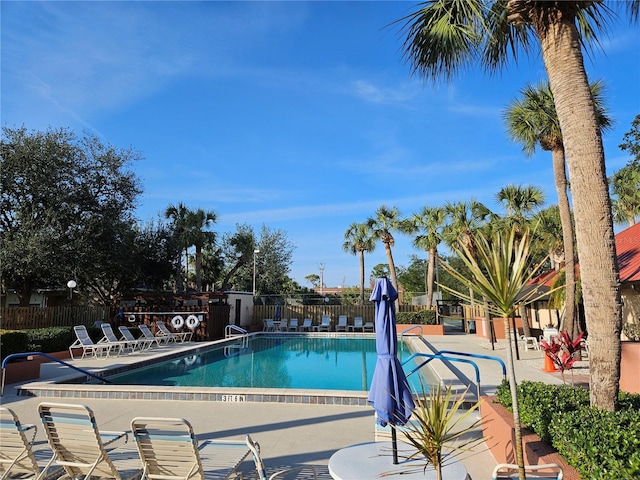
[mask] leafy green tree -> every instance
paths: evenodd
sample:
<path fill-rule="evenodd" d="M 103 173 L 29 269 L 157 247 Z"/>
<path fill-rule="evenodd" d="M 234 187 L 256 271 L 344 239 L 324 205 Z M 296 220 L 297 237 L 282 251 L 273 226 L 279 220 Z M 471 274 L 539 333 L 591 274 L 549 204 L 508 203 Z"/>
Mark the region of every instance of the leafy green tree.
<path fill-rule="evenodd" d="M 223 275 L 220 288 L 224 291 L 229 290 L 230 285 L 233 284 L 241 290 L 248 291 L 252 291 L 252 270 L 249 274 L 246 269 L 252 269 L 256 242 L 253 228 L 245 224 L 237 224 L 235 234 L 228 233 L 223 236 L 221 255 Z"/>
<path fill-rule="evenodd" d="M 365 265 L 364 254 L 373 252 L 375 249 L 375 241 L 372 230 L 365 223 L 352 223 L 344 234 L 345 241 L 343 244 L 343 250 L 348 253 L 359 256 L 360 270 L 360 305 L 363 305 L 365 300 Z"/>
<path fill-rule="evenodd" d="M 136 287 L 159 291 L 166 289 L 175 269 L 174 262 L 180 248 L 174 241 L 171 229 L 159 220 L 156 222 L 150 221 L 142 225 L 136 225 L 135 230 L 136 234 L 134 242 L 134 264 L 136 271 Z"/>
<path fill-rule="evenodd" d="M 313 288 L 318 288 L 321 280 L 319 275 L 315 274 L 311 274 L 306 276 L 305 275 L 305 280 L 311 284 Z"/>
<path fill-rule="evenodd" d="M 398 267 L 398 280 L 404 289 L 406 294 L 407 293 L 415 294 L 424 292 L 426 287 L 427 278 L 428 260 L 424 259 L 421 259 L 414 255 L 412 255 L 408 267 Z"/>
<path fill-rule="evenodd" d="M 620 144 L 619 147 L 622 151 L 626 151 L 633 156 L 632 162 L 640 163 L 640 114 L 636 116 L 632 122 L 630 130 L 624 134 L 623 139 L 623 143 Z"/>
<path fill-rule="evenodd" d="M 137 152 L 103 144 L 94 136 L 87 134 L 80 138 L 67 129 L 50 129 L 44 132 L 30 131 L 23 127 L 13 128 L 3 127 L 0 145 L 0 242 L 0 269 L 5 286 L 14 287 L 22 305 L 28 305 L 33 289 L 48 287 L 64 287 L 68 280 L 75 279 L 79 290 L 108 303 L 111 296 L 132 282 L 129 270 L 132 259 L 130 254 L 135 236 L 133 215 L 136 199 L 141 192 L 138 179 L 129 170 L 130 164 L 141 157 Z"/>
<path fill-rule="evenodd" d="M 376 278 L 385 277 L 389 277 L 391 276 L 388 264 L 381 263 L 376 265 L 372 268 L 369 280 L 370 280 L 370 285 L 373 285 Z"/>
<path fill-rule="evenodd" d="M 443 78 L 448 79 L 477 61 L 489 71 L 496 71 L 522 51 L 531 52 L 537 40 L 548 77 L 563 138 L 573 197 L 577 240 L 588 331 L 596 346 L 590 345 L 591 405 L 613 411 L 617 405 L 620 371 L 620 343 L 621 313 L 620 290 L 610 203 L 606 180 L 604 151 L 594 103 L 584 65 L 582 47 L 596 39 L 596 31 L 605 25 L 609 13 L 608 6 L 602 2 L 521 0 L 496 1 L 476 0 L 431 0 L 419 5 L 417 10 L 403 18 L 405 35 L 404 56 L 412 64 L 414 72 L 431 79 Z M 627 7 L 633 20 L 638 21 L 639 1 L 620 3 Z"/>
<path fill-rule="evenodd" d="M 290 282 L 289 274 L 294 247 L 283 230 L 270 228 L 263 224 L 261 229 L 259 241 L 257 243 L 257 247 L 261 253 L 256 257 L 257 265 L 256 289 L 259 294 L 266 295 L 271 295 L 281 293 Z"/>

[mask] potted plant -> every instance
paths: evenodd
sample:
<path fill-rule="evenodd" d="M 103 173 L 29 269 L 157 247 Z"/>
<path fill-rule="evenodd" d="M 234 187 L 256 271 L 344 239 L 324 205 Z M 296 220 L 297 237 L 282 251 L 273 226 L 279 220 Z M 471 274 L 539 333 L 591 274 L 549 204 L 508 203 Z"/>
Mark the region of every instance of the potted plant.
<path fill-rule="evenodd" d="M 481 402 L 476 403 L 467 409 L 463 409 L 466 391 L 454 398 L 450 384 L 443 392 L 440 384 L 426 389 L 423 385 L 420 393 L 415 400 L 415 406 L 411 418 L 402 431 L 408 443 L 415 447 L 416 451 L 409 459 L 423 455 L 426 461 L 424 469 L 431 465 L 435 471 L 437 480 L 443 480 L 442 471 L 443 467 L 484 440 L 483 436 L 466 438 L 467 434 L 481 424 L 481 417 L 468 424 L 465 420 L 475 411 L 479 408 Z"/>

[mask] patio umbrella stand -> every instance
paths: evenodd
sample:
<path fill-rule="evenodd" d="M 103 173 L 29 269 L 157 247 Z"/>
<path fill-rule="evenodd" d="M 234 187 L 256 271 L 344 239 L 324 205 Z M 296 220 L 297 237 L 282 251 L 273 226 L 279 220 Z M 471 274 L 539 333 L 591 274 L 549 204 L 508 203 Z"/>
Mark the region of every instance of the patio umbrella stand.
<path fill-rule="evenodd" d="M 368 400 L 377 413 L 377 422 L 383 427 L 389 424 L 391 428 L 393 459 L 393 464 L 398 464 L 396 426 L 401 426 L 406 424 L 415 406 L 405 374 L 397 357 L 397 342 L 395 304 L 398 295 L 396 290 L 387 277 L 381 277 L 376 280 L 370 300 L 375 302 L 375 320 L 377 360 L 369 393 Z"/>

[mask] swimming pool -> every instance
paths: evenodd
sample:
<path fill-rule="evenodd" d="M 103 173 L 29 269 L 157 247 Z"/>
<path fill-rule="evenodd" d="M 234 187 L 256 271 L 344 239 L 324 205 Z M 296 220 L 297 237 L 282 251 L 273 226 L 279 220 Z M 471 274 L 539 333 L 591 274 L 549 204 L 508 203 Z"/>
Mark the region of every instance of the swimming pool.
<path fill-rule="evenodd" d="M 332 333 L 304 333 L 276 334 L 260 332 L 248 335 L 249 339 L 268 338 L 279 348 L 275 353 L 279 363 L 274 367 L 263 368 L 264 364 L 254 363 L 259 350 L 253 352 L 253 369 L 241 366 L 247 377 L 247 372 L 270 378 L 274 368 L 282 370 L 287 356 L 292 364 L 292 373 L 299 367 L 304 375 L 310 376 L 310 369 L 301 367 L 303 357 L 323 357 L 326 362 L 321 368 L 327 368 L 331 360 L 345 366 L 341 360 L 352 354 L 359 355 L 356 365 L 340 369 L 359 373 L 358 390 L 310 388 L 279 387 L 187 386 L 176 386 L 175 377 L 187 377 L 186 364 L 197 365 L 199 356 L 213 349 L 222 349 L 223 356 L 226 350 L 228 365 L 216 369 L 226 372 L 236 369 L 241 362 L 247 362 L 233 345 L 237 345 L 238 340 L 221 340 L 203 343 L 194 342 L 171 344 L 132 355 L 97 360 L 87 359 L 77 362 L 80 367 L 89 369 L 92 373 L 111 379 L 121 375 L 143 371 L 150 373 L 147 367 L 163 364 L 163 368 L 173 373 L 165 380 L 147 384 L 140 378 L 132 380 L 140 384 L 88 383 L 88 376 L 65 371 L 66 375 L 47 375 L 50 379 L 27 383 L 15 388 L 18 396 L 28 396 L 84 399 L 163 400 L 226 402 L 264 402 L 343 405 L 368 407 L 368 390 L 362 390 L 364 384 L 362 364 L 363 351 L 357 341 L 361 339 L 369 339 L 374 342 L 375 334 Z M 409 354 L 408 343 L 413 351 L 430 352 L 419 336 L 407 335 L 400 344 L 399 355 L 405 358 Z M 307 349 L 285 354 L 282 339 L 301 339 L 305 338 L 312 339 Z M 375 346 L 372 342 L 371 350 L 365 354 L 366 383 L 370 384 L 375 364 Z M 422 368 L 421 372 L 428 384 L 439 383 L 441 379 L 429 368 Z M 327 339 L 341 339 L 333 349 L 327 347 Z"/>
<path fill-rule="evenodd" d="M 117 384 L 146 385 L 161 385 L 177 387 L 225 387 L 367 391 L 370 386 L 377 359 L 375 337 L 281 336 L 253 336 L 245 346 L 239 341 L 210 349 L 106 378 Z M 411 354 L 407 345 L 399 341 L 398 356 L 401 362 Z M 438 377 L 429 376 L 429 369 L 421 369 L 422 381 L 431 385 Z M 420 377 L 415 375 L 408 378 L 417 391 L 420 387 Z"/>

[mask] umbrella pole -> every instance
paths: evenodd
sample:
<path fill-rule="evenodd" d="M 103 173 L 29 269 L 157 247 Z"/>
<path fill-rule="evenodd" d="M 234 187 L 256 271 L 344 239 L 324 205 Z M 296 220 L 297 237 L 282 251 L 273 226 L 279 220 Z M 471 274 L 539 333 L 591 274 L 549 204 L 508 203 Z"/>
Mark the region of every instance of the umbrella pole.
<path fill-rule="evenodd" d="M 396 465 L 398 464 L 398 458 L 397 443 L 396 430 L 396 426 L 394 425 L 389 425 L 391 426 L 392 446 L 393 460 L 393 464 Z"/>

